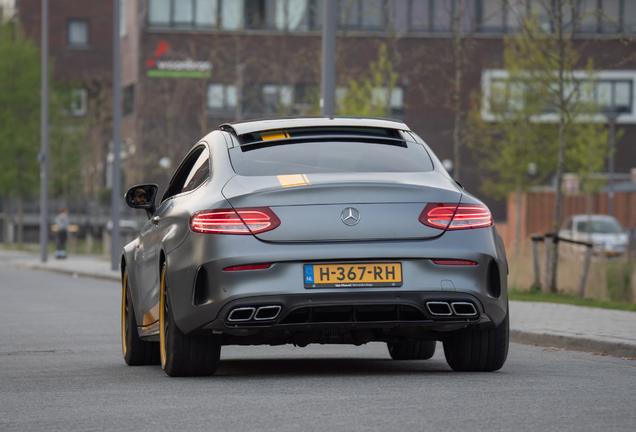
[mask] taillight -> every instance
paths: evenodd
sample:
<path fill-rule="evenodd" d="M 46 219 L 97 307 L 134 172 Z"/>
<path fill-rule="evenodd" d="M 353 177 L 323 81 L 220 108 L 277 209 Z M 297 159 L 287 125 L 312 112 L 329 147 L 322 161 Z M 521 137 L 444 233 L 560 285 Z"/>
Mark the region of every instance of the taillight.
<path fill-rule="evenodd" d="M 491 226 L 493 222 L 490 212 L 485 206 L 465 204 L 439 203 L 428 203 L 419 217 L 419 221 L 426 226 L 444 230 L 455 230 L 481 228 Z"/>
<path fill-rule="evenodd" d="M 260 207 L 258 208 L 222 209 L 197 212 L 190 217 L 190 229 L 195 232 L 203 233 L 226 234 L 255 234 L 273 230 L 281 224 L 279 219 L 269 207 Z"/>

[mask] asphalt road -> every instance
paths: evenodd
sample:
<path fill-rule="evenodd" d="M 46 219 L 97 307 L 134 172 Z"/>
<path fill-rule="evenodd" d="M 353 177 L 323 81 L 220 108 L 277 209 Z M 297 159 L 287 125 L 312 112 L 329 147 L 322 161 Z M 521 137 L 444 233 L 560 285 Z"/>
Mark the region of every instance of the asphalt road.
<path fill-rule="evenodd" d="M 0 262 L 0 431 L 117 430 L 307 431 L 587 431 L 636 431 L 636 361 L 585 353 L 511 344 L 508 360 L 501 371 L 492 373 L 453 373 L 445 363 L 440 345 L 433 360 L 392 362 L 383 344 L 371 344 L 361 347 L 338 346 L 280 347 L 224 347 L 217 376 L 206 378 L 169 378 L 159 366 L 129 367 L 122 360 L 119 336 L 120 288 L 117 283 L 89 278 L 78 278 L 49 272 L 20 270 Z"/>

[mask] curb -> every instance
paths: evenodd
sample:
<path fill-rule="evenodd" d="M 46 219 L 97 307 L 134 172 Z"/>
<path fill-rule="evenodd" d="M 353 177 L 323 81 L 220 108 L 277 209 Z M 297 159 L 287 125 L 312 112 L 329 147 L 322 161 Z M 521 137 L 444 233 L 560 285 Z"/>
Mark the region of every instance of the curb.
<path fill-rule="evenodd" d="M 121 281 L 121 276 L 118 274 L 109 275 L 107 274 L 101 274 L 91 273 L 74 270 L 69 270 L 49 267 L 37 265 L 23 264 L 16 264 L 16 268 L 36 270 L 49 271 L 61 274 L 76 275 L 80 277 L 86 277 L 100 279 L 104 280 Z"/>
<path fill-rule="evenodd" d="M 510 330 L 510 342 L 547 347 L 557 347 L 571 350 L 595 353 L 606 353 L 615 357 L 636 359 L 636 345 L 622 342 L 616 342 L 594 339 L 582 336 L 574 336 L 558 335 L 543 333 L 528 332 L 520 330 Z"/>

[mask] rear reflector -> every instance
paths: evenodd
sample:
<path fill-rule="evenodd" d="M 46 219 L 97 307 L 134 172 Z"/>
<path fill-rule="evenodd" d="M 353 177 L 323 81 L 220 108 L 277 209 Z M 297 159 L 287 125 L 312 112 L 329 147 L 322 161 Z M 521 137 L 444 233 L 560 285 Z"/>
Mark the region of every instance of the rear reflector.
<path fill-rule="evenodd" d="M 256 270 L 267 269 L 271 267 L 271 264 L 259 264 L 255 265 L 249 265 L 230 267 L 223 269 L 223 271 L 237 271 Z"/>
<path fill-rule="evenodd" d="M 478 265 L 478 263 L 473 261 L 465 260 L 458 260 L 438 259 L 434 259 L 433 262 L 438 265 L 448 265 L 469 266 L 473 266 Z"/>
<path fill-rule="evenodd" d="M 443 230 L 455 230 L 470 229 L 486 227 L 493 225 L 492 217 L 489 210 L 485 206 L 477 205 L 442 203 L 428 203 L 418 218 L 423 225 Z"/>
<path fill-rule="evenodd" d="M 195 232 L 202 233 L 227 234 L 253 234 L 260 233 L 272 230 L 280 225 L 280 220 L 269 207 L 261 207 L 257 208 L 223 209 L 197 212 L 190 217 L 190 229 Z"/>

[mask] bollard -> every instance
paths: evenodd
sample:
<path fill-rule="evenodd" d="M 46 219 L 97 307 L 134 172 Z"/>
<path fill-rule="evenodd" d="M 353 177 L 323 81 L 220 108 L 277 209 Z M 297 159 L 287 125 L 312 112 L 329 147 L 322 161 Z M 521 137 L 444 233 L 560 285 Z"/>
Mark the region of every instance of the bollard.
<path fill-rule="evenodd" d="M 544 270 L 544 281 L 542 287 L 542 292 L 550 292 L 551 278 L 552 271 L 551 264 L 551 257 L 553 238 L 552 240 L 552 235 L 546 235 L 544 238 L 545 253 Z"/>
<path fill-rule="evenodd" d="M 531 288 L 532 290 L 536 290 L 540 291 L 541 289 L 540 269 L 539 254 L 539 242 L 543 240 L 543 238 L 536 235 L 532 235 L 532 252 L 533 256 L 534 278 L 534 282 Z"/>
<path fill-rule="evenodd" d="M 586 250 L 585 250 L 583 266 L 582 267 L 580 279 L 579 294 L 580 297 L 584 297 L 585 288 L 588 274 L 592 252 L 593 247 L 591 244 L 586 246 Z"/>

